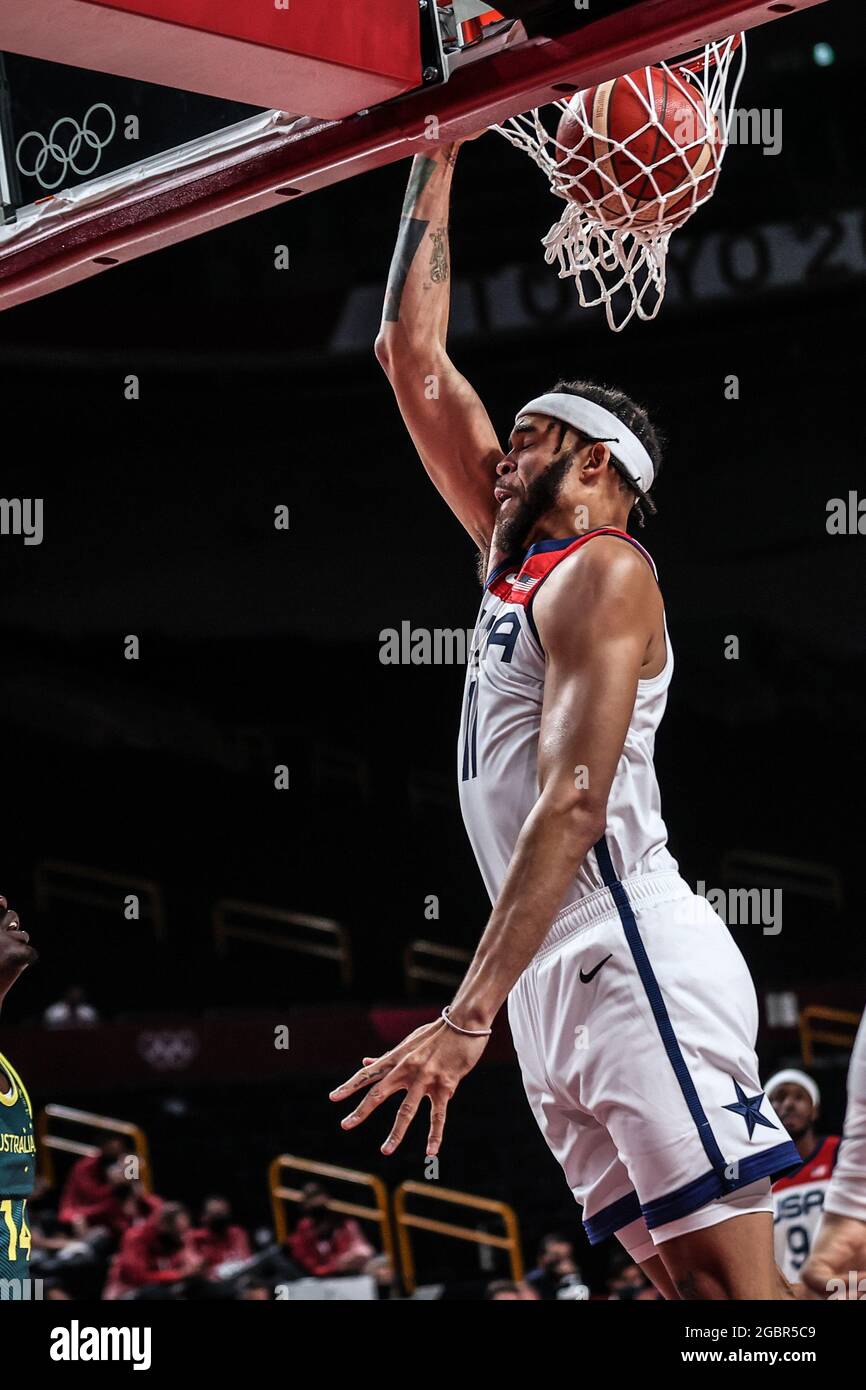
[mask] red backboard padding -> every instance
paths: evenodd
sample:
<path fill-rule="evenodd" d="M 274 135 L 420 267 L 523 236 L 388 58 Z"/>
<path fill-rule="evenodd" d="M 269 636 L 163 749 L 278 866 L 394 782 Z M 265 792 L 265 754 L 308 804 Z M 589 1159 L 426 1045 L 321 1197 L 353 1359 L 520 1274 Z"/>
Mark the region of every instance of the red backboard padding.
<path fill-rule="evenodd" d="M 374 5 L 355 0 L 286 0 L 286 8 L 277 8 L 273 0 L 257 3 L 241 3 L 237 0 L 77 0 L 80 4 L 94 5 L 226 37 L 359 70 L 386 74 L 416 86 L 420 81 L 419 11 L 417 0 L 375 0 Z"/>

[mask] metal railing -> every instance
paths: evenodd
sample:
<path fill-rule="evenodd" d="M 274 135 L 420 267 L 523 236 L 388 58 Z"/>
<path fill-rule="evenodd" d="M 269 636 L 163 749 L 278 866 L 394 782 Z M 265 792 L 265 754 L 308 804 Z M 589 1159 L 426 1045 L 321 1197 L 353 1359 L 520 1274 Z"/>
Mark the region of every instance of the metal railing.
<path fill-rule="evenodd" d="M 509 1256 L 511 1276 L 516 1282 L 523 1277 L 523 1261 L 518 1222 L 513 1208 L 503 1202 L 451 1189 L 445 1189 L 408 1179 L 397 1188 L 394 1195 L 394 1219 L 406 1291 L 411 1294 L 417 1286 L 414 1256 L 409 1230 L 423 1230 L 483 1246 L 506 1250 Z M 406 1198 L 412 1195 L 469 1208 L 475 1211 L 491 1213 L 502 1220 L 506 1233 L 501 1236 L 406 1211 Z"/>
<path fill-rule="evenodd" d="M 342 983 L 347 988 L 352 985 L 353 971 L 350 937 L 342 925 L 330 919 L 234 899 L 223 899 L 215 904 L 212 916 L 213 939 L 216 952 L 221 958 L 226 955 L 231 941 L 244 941 L 332 961 L 338 964 Z M 298 937 L 298 930 L 312 933 L 316 939 L 306 940 Z M 281 930 L 265 930 L 249 922 L 262 922 Z M 233 918 L 246 919 L 237 922 Z"/>
<path fill-rule="evenodd" d="M 791 858 L 769 855 L 746 850 L 731 850 L 724 854 L 721 865 L 722 880 L 728 883 L 777 888 L 789 893 L 812 899 L 828 902 L 838 909 L 844 907 L 844 887 L 841 872 L 833 866 Z"/>
<path fill-rule="evenodd" d="M 814 1044 L 818 1042 L 850 1049 L 853 1045 L 861 1015 L 856 1012 L 815 1005 L 803 1007 L 799 1016 L 799 1029 L 802 1059 L 805 1065 L 812 1065 L 815 1059 Z M 840 1028 L 831 1029 L 820 1026 L 824 1024 L 838 1024 Z"/>
<path fill-rule="evenodd" d="M 404 977 L 407 993 L 411 996 L 416 994 L 419 983 L 424 982 L 452 988 L 460 984 L 467 966 L 471 960 L 471 953 L 462 949 L 443 945 L 421 939 L 409 943 L 405 948 L 403 956 Z M 425 962 L 425 958 L 452 963 L 463 968 L 450 971 Z"/>
<path fill-rule="evenodd" d="M 57 1134 L 53 1131 L 52 1122 L 61 1122 L 81 1126 L 102 1136 L 109 1135 L 129 1139 L 139 1165 L 139 1178 L 146 1192 L 152 1192 L 152 1172 L 147 1137 L 139 1126 L 123 1120 L 56 1104 L 48 1104 L 39 1113 L 37 1119 L 37 1137 L 40 1172 L 50 1186 L 54 1186 L 57 1181 L 52 1152 L 63 1152 L 83 1156 L 94 1156 L 100 1152 L 100 1144 Z"/>
<path fill-rule="evenodd" d="M 275 1231 L 280 1244 L 285 1244 L 289 1235 L 285 1204 L 289 1202 L 298 1203 L 303 1200 L 303 1189 L 287 1186 L 283 1181 L 283 1174 L 287 1171 L 306 1173 L 322 1178 L 362 1186 L 371 1190 L 375 1200 L 375 1205 L 366 1205 L 329 1196 L 328 1205 L 330 1210 L 376 1224 L 379 1228 L 383 1251 L 394 1265 L 395 1249 L 386 1187 L 382 1180 L 372 1174 L 284 1153 L 273 1159 L 269 1167 L 269 1184 Z"/>
<path fill-rule="evenodd" d="M 35 872 L 35 896 L 37 908 L 44 911 L 51 900 L 76 904 L 102 911 L 122 912 L 123 904 L 118 902 L 119 896 L 131 893 L 143 898 L 148 906 L 148 914 L 156 940 L 165 940 L 166 924 L 163 896 L 160 885 L 150 880 L 64 861 L 46 860 L 38 865 Z M 105 888 L 120 891 L 106 893 Z M 141 921 L 147 918 L 123 920 Z"/>

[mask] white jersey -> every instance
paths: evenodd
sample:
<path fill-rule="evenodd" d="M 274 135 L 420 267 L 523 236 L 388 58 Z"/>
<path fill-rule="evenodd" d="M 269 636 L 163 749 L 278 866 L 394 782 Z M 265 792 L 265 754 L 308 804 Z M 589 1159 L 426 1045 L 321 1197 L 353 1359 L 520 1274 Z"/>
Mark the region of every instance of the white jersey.
<path fill-rule="evenodd" d="M 797 1282 L 802 1267 L 809 1255 L 815 1240 L 839 1152 L 839 1136 L 831 1136 L 819 1139 L 813 1152 L 798 1171 L 779 1180 L 773 1187 L 775 1260 L 789 1282 Z"/>
<path fill-rule="evenodd" d="M 466 829 L 491 901 L 496 902 L 523 823 L 539 796 L 537 755 L 544 689 L 546 660 L 531 612 L 535 594 L 556 565 L 597 535 L 614 535 L 635 546 L 656 570 L 645 550 L 625 532 L 612 528 L 601 528 L 582 536 L 537 542 L 521 557 L 503 562 L 489 575 L 477 620 L 466 678 L 458 748 L 458 773 L 461 807 Z M 666 847 L 667 838 L 653 762 L 655 734 L 664 711 L 673 668 L 673 656 L 665 624 L 666 658 L 663 670 L 653 678 L 640 680 L 622 753 L 608 798 L 605 838 L 616 877 L 621 881 L 646 874 L 675 872 L 678 866 Z M 595 850 L 590 850 L 569 886 L 559 911 L 604 886 L 604 881 Z"/>

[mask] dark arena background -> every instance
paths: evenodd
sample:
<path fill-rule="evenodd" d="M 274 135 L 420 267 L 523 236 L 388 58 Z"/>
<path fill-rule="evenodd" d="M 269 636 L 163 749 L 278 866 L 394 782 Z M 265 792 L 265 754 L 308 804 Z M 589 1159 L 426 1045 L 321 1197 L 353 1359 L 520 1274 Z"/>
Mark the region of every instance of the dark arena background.
<path fill-rule="evenodd" d="M 386 631 L 471 630 L 479 600 L 475 550 L 424 474 L 372 349 L 409 166 L 404 159 L 9 309 L 0 318 L 6 428 L 2 496 L 44 499 L 42 543 L 1 535 L 3 890 L 41 955 L 3 1005 L 2 1049 L 26 1079 L 44 1141 L 30 1227 L 43 1241 L 33 1252 L 55 1297 L 101 1298 L 114 1252 L 60 1215 L 71 1165 L 114 1132 L 146 1138 L 143 1186 L 201 1222 L 205 1200 L 221 1195 L 262 1261 L 244 1281 L 163 1285 L 164 1297 L 269 1297 L 311 1273 L 291 1243 L 303 1184 L 318 1181 L 332 1200 L 375 1207 L 376 1190 L 317 1167 L 331 1164 L 382 1180 L 389 1219 L 357 1221 L 377 1258 L 355 1272 L 354 1296 L 485 1299 L 492 1285 L 537 1269 L 540 1242 L 556 1233 L 567 1250 L 559 1297 L 651 1298 L 614 1241 L 590 1248 L 570 1193 L 527 1106 L 503 1011 L 486 1054 L 451 1102 L 437 1185 L 488 1203 L 460 1207 L 433 1200 L 420 1123 L 390 1160 L 379 1153 L 395 1103 L 348 1135 L 327 1092 L 444 1006 L 485 924 L 490 906 L 460 820 L 455 771 L 464 661 L 383 662 Z M 657 562 L 677 666 L 655 754 L 671 848 L 687 881 L 702 892 L 781 892 L 782 930 L 729 922 L 757 983 L 761 1077 L 784 1065 L 805 1068 L 822 1087 L 821 1135 L 842 1132 L 847 1063 L 866 976 L 861 887 L 866 659 L 861 498 L 866 241 L 861 104 L 866 72 L 859 12 L 828 3 L 753 31 L 740 106 L 782 112 L 781 148 L 731 147 L 715 197 L 673 238 L 667 298 L 656 320 L 613 333 L 544 262 L 539 242 L 558 211 L 537 168 L 493 132 L 459 152 L 450 223 L 453 301 L 449 349 L 506 439 L 518 406 L 565 375 L 618 384 L 646 406 L 668 440 L 655 517 L 639 535 Z M 395 1193 L 409 1212 L 496 1238 L 517 1227 L 512 1249 L 409 1226 L 414 1267 L 401 1258 Z M 96 1017 L 80 1027 L 48 1026 L 45 1013 L 77 987 Z M 833 499 L 844 500 L 848 534 L 832 532 Z"/>

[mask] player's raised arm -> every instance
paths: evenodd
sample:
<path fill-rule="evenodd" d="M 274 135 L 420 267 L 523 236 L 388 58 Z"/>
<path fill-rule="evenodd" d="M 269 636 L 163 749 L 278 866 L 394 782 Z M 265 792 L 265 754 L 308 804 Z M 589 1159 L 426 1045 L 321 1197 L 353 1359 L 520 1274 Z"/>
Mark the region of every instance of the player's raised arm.
<path fill-rule="evenodd" d="M 476 392 L 448 358 L 446 344 L 450 299 L 449 241 L 448 230 L 450 188 L 457 146 L 439 148 L 414 158 L 387 287 L 381 327 L 376 342 L 376 355 L 392 384 L 403 418 L 427 472 L 449 506 L 482 550 L 488 547 L 495 518 L 495 466 L 503 456 L 491 422 Z"/>

